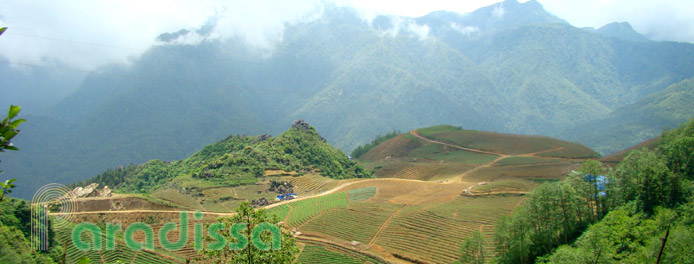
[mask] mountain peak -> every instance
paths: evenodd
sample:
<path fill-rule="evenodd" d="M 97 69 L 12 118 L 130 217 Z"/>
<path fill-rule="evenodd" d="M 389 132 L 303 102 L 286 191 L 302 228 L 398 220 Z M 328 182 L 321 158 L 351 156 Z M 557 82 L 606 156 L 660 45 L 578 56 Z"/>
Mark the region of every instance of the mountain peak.
<path fill-rule="evenodd" d="M 648 38 L 641 34 L 635 31 L 632 27 L 628 22 L 614 22 L 601 27 L 596 32 L 603 35 L 629 41 L 648 41 Z"/>

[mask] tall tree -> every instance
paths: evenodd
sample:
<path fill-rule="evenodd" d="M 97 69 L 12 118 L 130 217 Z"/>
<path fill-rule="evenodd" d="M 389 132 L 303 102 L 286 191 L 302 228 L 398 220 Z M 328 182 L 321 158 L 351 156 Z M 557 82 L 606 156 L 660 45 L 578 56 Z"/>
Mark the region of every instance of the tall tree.
<path fill-rule="evenodd" d="M 469 263 L 477 264 L 481 264 L 485 263 L 484 246 L 484 238 L 480 231 L 474 231 L 471 236 L 465 239 L 462 244 L 461 249 L 461 255 L 459 259 L 458 263 L 462 264 Z"/>
<path fill-rule="evenodd" d="M 280 247 L 277 249 L 275 244 L 277 241 L 265 232 L 261 234 L 260 239 L 267 244 L 272 244 L 272 248 L 264 249 L 258 248 L 252 241 L 254 236 L 253 232 L 256 226 L 264 224 L 279 226 L 279 220 L 277 216 L 270 214 L 264 209 L 255 210 L 248 202 L 242 202 L 236 210 L 236 214 L 230 217 L 225 217 L 219 218 L 216 224 L 221 224 L 218 234 L 228 241 L 230 245 L 219 248 L 210 248 L 211 244 L 202 251 L 204 260 L 216 263 L 247 263 L 251 264 L 262 263 L 274 264 L 275 263 L 294 263 L 299 250 L 294 238 L 290 233 L 285 230 L 281 231 Z M 245 225 L 245 228 L 238 228 L 238 224 Z"/>

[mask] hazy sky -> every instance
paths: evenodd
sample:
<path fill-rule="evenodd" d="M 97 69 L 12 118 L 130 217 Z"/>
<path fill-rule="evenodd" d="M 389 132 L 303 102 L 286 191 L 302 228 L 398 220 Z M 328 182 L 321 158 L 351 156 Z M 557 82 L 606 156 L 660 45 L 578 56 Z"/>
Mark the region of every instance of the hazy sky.
<path fill-rule="evenodd" d="M 128 0 L 3 0 L 0 4 L 0 27 L 7 26 L 8 30 L 0 39 L 0 63 L 6 63 L 7 59 L 15 64 L 50 65 L 63 64 L 80 70 L 91 70 L 106 63 L 125 62 L 155 44 L 155 39 L 160 33 L 177 31 L 182 28 L 197 28 L 216 17 L 218 22 L 214 36 L 220 38 L 239 36 L 261 48 L 271 50 L 276 41 L 281 41 L 284 28 L 288 24 L 319 18 L 325 1 L 342 6 L 356 7 L 365 20 L 379 14 L 391 14 L 417 17 L 439 9 L 464 13 L 499 2 L 498 0 L 453 0 L 401 1 L 349 0 L 271 0 L 238 1 Z M 694 0 L 539 0 L 546 10 L 578 27 L 600 27 L 611 22 L 629 21 L 637 31 L 654 39 L 694 42 Z"/>

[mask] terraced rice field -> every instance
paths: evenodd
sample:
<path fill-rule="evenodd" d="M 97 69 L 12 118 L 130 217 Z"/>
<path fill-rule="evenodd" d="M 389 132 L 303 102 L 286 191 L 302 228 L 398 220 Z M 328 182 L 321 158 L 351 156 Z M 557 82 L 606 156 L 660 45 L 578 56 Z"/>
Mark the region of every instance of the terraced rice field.
<path fill-rule="evenodd" d="M 509 157 L 501 160 L 494 164 L 496 166 L 518 165 L 537 164 L 552 163 L 556 163 L 560 160 L 546 158 L 530 157 Z"/>
<path fill-rule="evenodd" d="M 340 182 L 324 176 L 309 174 L 310 175 L 298 176 L 294 176 L 284 177 L 281 179 L 291 182 L 294 187 L 295 194 L 304 195 L 308 195 L 317 194 L 331 189 L 338 185 Z"/>
<path fill-rule="evenodd" d="M 507 180 L 503 180 L 491 182 L 481 185 L 476 186 L 471 189 L 471 194 L 499 193 L 500 192 L 527 192 L 539 184 L 534 181 L 519 179 L 509 179 Z"/>
<path fill-rule="evenodd" d="M 464 147 L 504 154 L 510 154 L 514 155 L 532 153 L 564 146 L 570 143 L 547 137 L 539 136 L 516 135 L 472 130 L 461 130 L 457 128 L 449 126 L 437 126 L 434 127 L 418 129 L 419 133 L 429 138 L 446 142 Z"/>
<path fill-rule="evenodd" d="M 321 245 L 313 243 L 306 243 L 300 256 L 299 257 L 299 261 L 306 264 L 317 263 L 351 264 L 374 263 L 383 263 L 376 259 L 356 253 L 347 251 L 338 247 L 327 245 Z"/>
<path fill-rule="evenodd" d="M 73 243 L 68 243 L 66 253 L 66 263 L 77 263 L 81 258 L 86 257 L 90 258 L 90 263 L 101 263 L 110 264 L 119 261 L 123 263 L 150 263 L 157 264 L 180 263 L 185 262 L 185 259 L 181 257 L 163 257 L 157 253 L 146 251 L 136 251 L 131 249 L 124 244 L 122 240 L 117 240 L 116 245 L 114 250 L 106 250 L 104 247 L 101 251 L 97 250 L 82 251 L 74 247 Z M 66 238 L 64 241 L 72 241 Z M 88 237 L 82 236 L 86 239 Z"/>
<path fill-rule="evenodd" d="M 493 226 L 497 218 L 505 214 L 509 214 L 520 200 L 516 197 L 465 198 L 461 197 L 453 201 L 436 205 L 411 206 L 404 209 L 398 215 L 394 216 L 376 239 L 374 243 L 394 253 L 412 259 L 433 263 L 450 263 L 456 261 L 459 256 L 459 247 L 462 240 L 476 230 L 482 230 L 486 226 Z M 493 251 L 486 254 L 492 255 Z"/>
<path fill-rule="evenodd" d="M 403 206 L 399 205 L 376 203 L 352 203 L 346 208 L 340 208 L 328 211 L 317 217 L 312 219 L 299 229 L 303 232 L 316 232 L 345 240 L 349 242 L 356 241 L 362 244 L 368 244 L 387 219 L 391 215 Z"/>
<path fill-rule="evenodd" d="M 345 192 L 341 192 L 298 201 L 288 204 L 291 208 L 288 214 L 286 224 L 290 227 L 298 227 L 317 215 L 328 210 L 335 208 L 346 208 L 348 200 Z"/>
<path fill-rule="evenodd" d="M 288 204 L 284 204 L 279 206 L 278 206 L 268 209 L 267 210 L 269 214 L 273 214 L 277 216 L 280 220 L 280 221 L 284 221 L 291 209 L 291 208 Z"/>
<path fill-rule="evenodd" d="M 473 182 L 490 181 L 494 181 L 502 179 L 514 178 L 525 179 L 560 179 L 562 178 L 573 169 L 578 167 L 578 165 L 571 161 L 562 160 L 554 163 L 534 164 L 511 165 L 501 166 L 492 166 L 479 169 L 466 176 L 465 180 Z"/>
<path fill-rule="evenodd" d="M 589 148 L 579 144 L 574 143 L 570 143 L 563 147 L 563 148 L 548 152 L 538 154 L 538 156 L 549 157 L 570 158 L 574 159 L 587 158 L 595 158 L 599 157 L 599 154 Z"/>

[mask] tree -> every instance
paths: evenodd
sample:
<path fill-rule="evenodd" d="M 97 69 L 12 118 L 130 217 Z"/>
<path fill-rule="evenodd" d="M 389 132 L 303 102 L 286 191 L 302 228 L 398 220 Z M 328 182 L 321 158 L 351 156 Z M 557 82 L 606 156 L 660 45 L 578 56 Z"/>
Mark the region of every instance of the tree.
<path fill-rule="evenodd" d="M 20 111 L 22 109 L 18 106 L 11 105 L 9 108 L 8 115 L 0 124 L 0 152 L 4 152 L 6 150 L 13 150 L 17 151 L 18 149 L 11 143 L 11 139 L 14 138 L 20 131 L 16 128 L 22 123 L 26 121 L 22 119 L 13 120 L 17 115 Z M 10 179 L 0 183 L 0 188 L 2 189 L 2 193 L 0 195 L 0 201 L 3 200 L 5 195 L 12 192 L 12 189 L 16 186 L 12 183 L 16 180 L 14 179 Z M 0 29 L 0 35 L 6 29 L 6 28 Z M 2 172 L 0 170 L 0 175 Z"/>
<path fill-rule="evenodd" d="M 8 116 L 0 124 L 0 152 L 4 152 L 6 150 L 19 150 L 14 146 L 12 144 L 10 140 L 20 132 L 17 128 L 20 124 L 27 120 L 21 119 L 13 120 L 17 115 L 20 111 L 22 109 L 18 106 L 11 105 L 8 112 Z"/>
<path fill-rule="evenodd" d="M 621 189 L 622 199 L 624 203 L 635 200 L 638 208 L 644 212 L 652 214 L 657 206 L 667 206 L 671 207 L 680 202 L 682 189 L 681 182 L 677 176 L 667 167 L 666 162 L 662 157 L 651 151 L 645 150 L 635 150 L 630 153 L 619 165 L 616 170 L 616 175 Z"/>
<path fill-rule="evenodd" d="M 476 231 L 471 234 L 472 235 L 463 241 L 461 248 L 461 255 L 458 262 L 462 264 L 467 263 L 481 264 L 485 263 L 484 248 L 484 238 L 480 231 Z"/>
<path fill-rule="evenodd" d="M 216 224 L 222 227 L 217 234 L 230 242 L 228 246 L 224 246 L 220 249 L 213 248 L 212 244 L 208 243 L 208 247 L 204 249 L 202 258 L 207 261 L 212 261 L 215 263 L 247 263 L 251 264 L 260 263 L 290 263 L 294 262 L 299 251 L 294 238 L 287 230 L 281 230 L 280 249 L 275 249 L 275 240 L 271 239 L 271 235 L 266 232 L 262 233 L 260 237 L 263 242 L 268 243 L 272 240 L 273 248 L 266 250 L 259 249 L 254 243 L 249 242 L 252 238 L 255 227 L 264 223 L 268 223 L 272 225 L 276 225 L 280 222 L 277 216 L 270 214 L 264 209 L 255 210 L 248 202 L 242 202 L 236 210 L 237 214 L 230 217 L 225 217 L 219 218 Z M 245 225 L 245 228 L 237 228 L 238 224 Z M 235 235 L 234 230 L 240 232 Z M 245 236 L 245 238 L 237 235 L 239 234 Z M 243 244 L 246 246 L 236 247 Z"/>

